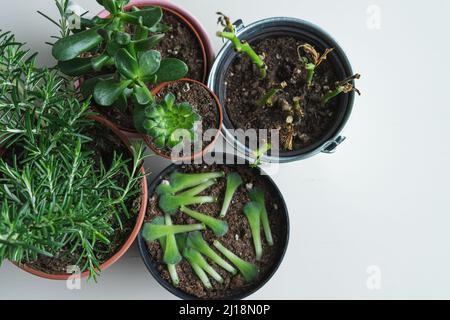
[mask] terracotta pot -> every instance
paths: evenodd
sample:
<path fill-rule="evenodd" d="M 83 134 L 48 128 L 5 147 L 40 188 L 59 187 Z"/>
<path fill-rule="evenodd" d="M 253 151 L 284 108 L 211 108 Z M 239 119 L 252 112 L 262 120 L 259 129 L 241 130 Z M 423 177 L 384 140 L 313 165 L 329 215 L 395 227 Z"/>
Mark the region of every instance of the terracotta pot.
<path fill-rule="evenodd" d="M 100 271 L 103 271 L 109 267 L 121 258 L 131 246 L 136 238 L 140 230 L 144 220 L 148 201 L 148 191 L 147 180 L 144 176 L 142 180 L 141 187 L 142 192 L 141 197 L 140 209 L 138 214 L 136 223 L 130 235 L 119 251 L 117 252 L 110 258 L 100 266 Z M 128 138 L 121 132 L 119 128 L 110 121 L 101 116 L 93 115 L 89 117 L 105 126 L 116 134 L 127 147 L 131 150 L 131 145 Z M 25 265 L 21 265 L 17 264 L 22 270 L 39 277 L 52 280 L 66 280 L 72 275 L 68 274 L 49 274 L 32 268 Z M 86 271 L 80 275 L 84 278 L 88 276 L 90 272 Z M 143 166 L 140 172 L 145 173 Z"/>
<path fill-rule="evenodd" d="M 190 156 L 176 158 L 172 158 L 164 154 L 152 144 L 151 139 L 149 136 L 142 134 L 141 136 L 144 141 L 150 149 L 158 155 L 169 160 L 174 161 L 184 161 L 193 160 L 201 157 L 210 150 L 212 149 L 221 133 L 222 126 L 223 120 L 223 115 L 222 108 L 220 102 L 218 98 L 206 85 L 202 83 L 192 79 L 187 79 L 186 78 L 171 82 L 163 83 L 159 85 L 152 90 L 152 94 L 155 96 L 164 88 L 174 83 L 181 82 L 187 82 L 195 84 L 202 87 L 209 92 L 211 96 L 215 101 L 218 108 L 219 118 L 219 127 L 217 128 L 217 132 L 212 142 L 200 152 L 195 153 Z M 208 127 L 203 129 L 209 129 Z"/>
<path fill-rule="evenodd" d="M 161 0 L 131 0 L 129 4 L 124 9 L 128 9 L 134 6 L 141 8 L 151 6 L 158 6 L 175 15 L 189 27 L 195 35 L 202 49 L 204 63 L 203 68 L 204 72 L 203 77 L 203 82 L 206 83 L 209 73 L 209 71 L 215 59 L 215 53 L 212 44 L 206 31 L 202 25 L 191 13 L 167 1 Z M 141 137 L 135 130 L 118 126 L 130 139 L 137 139 Z M 104 18 L 108 17 L 109 11 L 103 10 L 98 15 L 99 17 Z"/>

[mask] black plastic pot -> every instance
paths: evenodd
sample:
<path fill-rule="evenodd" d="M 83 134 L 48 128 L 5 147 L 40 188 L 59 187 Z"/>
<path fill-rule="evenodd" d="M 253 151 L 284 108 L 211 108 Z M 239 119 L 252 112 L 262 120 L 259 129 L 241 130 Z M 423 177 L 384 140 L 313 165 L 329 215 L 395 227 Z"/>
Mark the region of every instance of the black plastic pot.
<path fill-rule="evenodd" d="M 306 21 L 294 18 L 278 17 L 258 21 L 246 27 L 240 19 L 235 24 L 238 38 L 253 43 L 268 37 L 291 36 L 311 44 L 321 51 L 327 48 L 335 48 L 334 53 L 327 58 L 327 63 L 333 64 L 339 78 L 342 79 L 354 75 L 351 66 L 343 50 L 329 34 L 317 26 Z M 265 156 L 261 160 L 267 162 L 290 162 L 307 158 L 321 152 L 328 153 L 333 153 L 338 145 L 346 139 L 340 135 L 351 113 L 354 100 L 354 93 L 338 96 L 338 112 L 335 123 L 321 140 L 303 149 L 287 152 L 280 152 L 279 156 Z M 228 142 L 245 155 L 250 158 L 253 152 L 247 148 L 243 142 L 239 141 L 229 129 L 234 129 L 227 112 L 225 81 L 228 68 L 237 54 L 231 42 L 228 41 L 219 53 L 211 70 L 208 82 L 208 86 L 216 93 L 223 107 L 224 117 L 224 124 L 222 132 Z"/>
<path fill-rule="evenodd" d="M 235 156 L 235 161 L 236 165 L 245 166 L 255 175 L 261 175 L 274 195 L 279 196 L 281 206 L 282 218 L 284 221 L 284 236 L 280 238 L 279 251 L 277 254 L 277 259 L 272 268 L 261 281 L 249 287 L 245 292 L 224 298 L 224 299 L 235 300 L 242 299 L 254 293 L 264 286 L 272 277 L 276 272 L 282 261 L 286 252 L 289 240 L 289 229 L 290 231 L 288 211 L 286 204 L 280 191 L 272 179 L 259 168 L 251 168 L 246 161 L 244 165 L 238 163 L 244 163 L 244 159 L 239 159 Z M 149 253 L 146 242 L 143 238 L 141 233 L 138 234 L 138 245 L 141 256 L 148 270 L 160 285 L 179 298 L 187 300 L 199 300 L 199 298 L 193 295 L 188 294 L 175 287 L 167 281 L 161 278 L 160 273 L 157 268 L 158 264 L 152 259 Z M 149 185 L 149 199 L 151 199 L 156 187 L 161 183 L 162 179 L 182 165 L 176 164 L 172 164 L 160 173 Z M 222 155 L 222 158 L 226 157 Z"/>

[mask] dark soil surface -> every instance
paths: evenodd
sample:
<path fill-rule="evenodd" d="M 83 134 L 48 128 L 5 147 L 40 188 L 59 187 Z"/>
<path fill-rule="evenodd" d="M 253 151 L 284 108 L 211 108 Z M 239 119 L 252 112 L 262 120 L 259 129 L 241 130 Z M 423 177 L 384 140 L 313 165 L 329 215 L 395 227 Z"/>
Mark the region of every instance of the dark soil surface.
<path fill-rule="evenodd" d="M 188 65 L 189 71 L 186 77 L 203 82 L 205 81 L 204 59 L 202 49 L 198 39 L 194 33 L 185 22 L 180 19 L 175 15 L 168 11 L 164 11 L 162 22 L 172 26 L 172 30 L 166 33 L 163 39 L 155 49 L 160 51 L 163 58 L 177 58 L 183 61 Z M 104 107 L 98 106 L 98 111 L 104 115 L 122 128 L 132 131 L 134 131 L 134 125 L 132 115 L 132 106 L 131 104 L 125 113 L 113 107 Z M 133 32 L 131 29 L 127 32 Z"/>
<path fill-rule="evenodd" d="M 108 239 L 112 242 L 108 245 L 98 242 L 96 249 L 100 253 L 96 254 L 101 265 L 119 251 L 130 235 L 135 225 L 140 206 L 140 199 L 139 197 L 127 203 L 127 207 L 132 215 L 128 219 L 125 214 L 121 214 L 121 218 L 123 225 L 123 230 L 120 229 L 116 219 L 111 216 L 111 223 L 113 227 L 117 232 Z M 110 166 L 115 150 L 116 154 L 123 154 L 123 158 L 131 157 L 131 153 L 121 140 L 113 132 L 98 124 L 87 135 L 95 138 L 92 142 L 85 145 L 84 147 L 95 151 L 97 164 L 102 160 L 106 168 Z M 70 252 L 71 247 L 61 251 L 57 257 L 51 258 L 42 255 L 38 260 L 24 264 L 36 270 L 42 271 L 48 274 L 66 274 L 66 268 L 71 265 L 75 265 L 80 257 Z M 84 261 L 81 261 L 80 267 L 84 266 Z M 124 186 L 128 182 L 122 179 Z M 118 208 L 119 215 L 122 211 Z M 121 177 L 116 178 L 121 180 Z"/>
<path fill-rule="evenodd" d="M 218 106 L 215 99 L 211 95 L 209 91 L 197 84 L 190 82 L 175 82 L 164 88 L 156 95 L 157 99 L 164 99 L 165 95 L 171 92 L 176 95 L 176 103 L 187 102 L 191 105 L 194 112 L 201 116 L 201 124 L 202 132 L 199 132 L 198 139 L 201 139 L 202 141 L 196 141 L 192 144 L 191 153 L 193 156 L 195 152 L 199 152 L 207 147 L 212 141 L 203 141 L 202 133 L 209 129 L 219 129 L 220 125 L 220 116 Z M 170 157 L 171 155 L 171 150 L 167 148 L 159 151 L 163 154 Z M 195 150 L 195 143 L 201 144 L 201 149 Z"/>
<path fill-rule="evenodd" d="M 316 142 L 322 138 L 334 123 L 337 113 L 337 99 L 323 106 L 321 102 L 322 97 L 331 89 L 333 89 L 336 81 L 336 72 L 331 64 L 326 60 L 317 68 L 311 88 L 306 85 L 306 68 L 300 63 L 297 48 L 305 43 L 292 37 L 279 37 L 277 38 L 267 38 L 251 45 L 255 51 L 263 57 L 268 69 L 267 76 L 262 80 L 259 71 L 246 55 L 237 55 L 227 72 L 226 79 L 226 103 L 225 107 L 231 122 L 235 128 L 248 129 L 280 129 L 280 152 L 290 151 L 288 145 L 292 135 L 292 150 L 298 150 L 306 147 Z M 257 103 L 273 86 L 278 86 L 283 82 L 287 82 L 287 87 L 274 97 L 272 106 L 258 107 Z M 295 97 L 300 97 L 301 112 L 295 110 L 293 102 Z M 293 117 L 292 124 L 287 121 L 289 116 Z M 316 48 L 321 54 L 325 48 Z"/>
<path fill-rule="evenodd" d="M 253 283 L 247 283 L 240 273 L 233 275 L 224 270 L 209 260 L 208 261 L 213 267 L 224 278 L 224 283 L 220 284 L 210 277 L 210 281 L 213 286 L 212 290 L 205 289 L 188 262 L 184 258 L 177 266 L 177 270 L 180 280 L 179 289 L 191 295 L 204 299 L 221 299 L 246 292 L 265 279 L 274 268 L 283 243 L 285 222 L 282 211 L 281 199 L 272 194 L 262 177 L 257 175 L 246 166 L 242 165 L 228 166 L 220 165 L 205 166 L 201 165 L 182 166 L 178 170 L 182 172 L 202 172 L 223 171 L 227 174 L 238 171 L 244 182 L 235 193 L 227 214 L 224 219 L 229 225 L 229 232 L 222 237 L 218 238 L 208 229 L 203 232 L 203 237 L 216 252 L 218 252 L 212 244 L 215 239 L 219 240 L 223 245 L 245 260 L 255 264 L 261 269 L 258 277 Z M 261 235 L 263 246 L 263 256 L 261 261 L 256 261 L 251 231 L 246 218 L 243 213 L 243 206 L 249 202 L 248 191 L 252 186 L 258 187 L 264 191 L 269 218 L 274 241 L 274 246 L 268 246 L 261 228 Z M 218 183 L 204 192 L 205 195 L 218 196 L 218 201 L 214 203 L 192 206 L 190 208 L 217 218 L 221 209 L 226 185 L 226 178 L 220 178 Z M 167 268 L 162 259 L 163 253 L 158 241 L 147 244 L 151 256 L 156 262 L 160 274 L 163 279 L 170 282 L 170 278 Z M 149 200 L 149 206 L 147 211 L 146 222 L 150 222 L 154 217 L 163 215 L 158 206 L 158 197 L 154 194 Z M 174 224 L 191 224 L 199 222 L 178 211 L 173 217 Z"/>

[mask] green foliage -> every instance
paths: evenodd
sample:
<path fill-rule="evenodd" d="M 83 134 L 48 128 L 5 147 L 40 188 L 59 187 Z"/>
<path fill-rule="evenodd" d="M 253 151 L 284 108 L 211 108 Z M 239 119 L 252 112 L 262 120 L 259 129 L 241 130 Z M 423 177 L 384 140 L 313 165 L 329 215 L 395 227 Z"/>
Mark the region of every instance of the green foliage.
<path fill-rule="evenodd" d="M 190 142 L 194 137 L 195 131 L 195 123 L 201 119 L 199 115 L 195 113 L 189 103 L 175 103 L 175 96 L 170 93 L 166 95 L 164 100 L 158 103 L 154 102 L 145 107 L 144 117 L 138 119 L 138 121 L 142 121 L 142 124 L 138 123 L 137 122 L 136 127 L 143 127 L 143 132 L 152 137 L 156 147 L 161 149 L 166 147 L 173 148 L 187 138 Z"/>
<path fill-rule="evenodd" d="M 265 202 L 264 192 L 260 189 L 255 187 L 255 188 L 251 189 L 249 193 L 250 199 L 254 202 L 258 203 L 261 207 L 261 220 L 265 236 L 267 242 L 271 247 L 273 244 L 273 239 L 267 212 Z"/>
<path fill-rule="evenodd" d="M 127 232 L 123 223 L 138 213 L 128 206 L 140 195 L 141 167 L 144 158 L 142 145 L 133 147 L 133 154 L 108 150 L 112 156 L 103 160 L 96 148 L 111 147 L 103 145 L 105 139 L 94 134 L 105 130 L 88 117 L 89 102 L 79 103 L 65 80 L 57 72 L 35 68 L 35 56 L 28 56 L 21 44 L 16 42 L 10 33 L 0 33 L 0 144 L 7 151 L 0 161 L 0 262 L 6 259 L 20 263 L 34 262 L 43 255 L 71 261 L 83 271 L 88 271 L 94 279 L 98 273 L 101 261 L 105 261 L 115 249 L 110 241 L 120 232 Z"/>
<path fill-rule="evenodd" d="M 262 244 L 261 240 L 260 227 L 261 223 L 260 222 L 262 207 L 258 202 L 248 202 L 244 207 L 244 213 L 247 218 L 251 231 L 255 250 L 256 256 L 256 260 L 261 260 L 262 256 Z"/>
<path fill-rule="evenodd" d="M 225 217 L 234 194 L 238 188 L 243 182 L 242 178 L 241 177 L 238 173 L 234 172 L 230 173 L 227 177 L 227 184 L 222 207 L 220 214 L 220 217 Z"/>
<path fill-rule="evenodd" d="M 224 235 L 228 232 L 228 225 L 226 222 L 201 213 L 190 209 L 186 207 L 182 206 L 181 209 L 182 212 L 188 215 L 194 219 L 199 221 L 203 223 L 210 229 L 211 229 L 216 236 L 220 237 Z"/>
<path fill-rule="evenodd" d="M 168 181 L 161 183 L 156 189 L 156 193 L 159 195 L 165 193 L 174 194 L 189 188 L 197 186 L 207 181 L 223 177 L 225 172 L 218 172 L 196 173 L 182 173 L 178 171 L 171 172 L 171 174 Z"/>
<path fill-rule="evenodd" d="M 208 274 L 215 280 L 220 283 L 223 283 L 223 279 L 220 274 L 211 267 L 200 253 L 196 250 L 187 246 L 183 251 L 183 255 L 191 265 L 203 284 L 207 289 L 211 289 L 211 285 L 209 281 L 205 275 Z M 198 272 L 199 268 L 205 272 Z"/>
<path fill-rule="evenodd" d="M 192 232 L 188 234 L 187 241 L 187 246 L 193 248 L 202 254 L 207 257 L 216 264 L 232 274 L 236 274 L 237 270 L 226 261 L 217 254 L 207 243 L 203 238 L 201 232 Z"/>
<path fill-rule="evenodd" d="M 235 254 L 230 250 L 225 247 L 216 239 L 213 244 L 219 251 L 221 253 L 235 265 L 243 276 L 246 281 L 250 282 L 255 280 L 259 273 L 257 266 L 242 259 Z"/>
<path fill-rule="evenodd" d="M 147 86 L 154 84 L 180 79 L 188 73 L 188 67 L 184 62 L 173 58 L 162 59 L 160 52 L 153 50 L 170 28 L 161 23 L 163 12 L 160 7 L 146 7 L 142 9 L 134 7 L 128 12 L 124 8 L 128 1 L 119 0 L 97 1 L 110 12 L 110 16 L 105 18 L 95 17 L 91 19 L 81 18 L 81 30 L 76 30 L 71 34 L 65 30 L 53 46 L 52 53 L 57 60 L 59 69 L 64 73 L 70 76 L 84 76 L 88 78 L 93 72 L 110 74 L 113 67 L 114 73 L 107 81 L 102 76 L 93 78 L 90 82 L 90 90 L 82 90 L 86 97 L 92 93 L 97 104 L 104 106 L 111 106 L 116 103 L 120 106 L 126 106 L 130 97 L 137 105 L 147 105 L 155 100 Z M 60 9 L 61 21 L 67 21 L 67 4 L 66 0 L 55 1 Z M 63 23 L 57 23 L 61 28 Z"/>
<path fill-rule="evenodd" d="M 151 223 L 145 223 L 142 232 L 142 236 L 147 242 L 151 242 L 170 235 L 189 232 L 201 230 L 205 230 L 205 224 L 174 225 L 165 223 L 163 217 L 158 217 L 153 219 Z M 176 255 L 170 253 L 167 255 Z M 172 260 L 171 263 L 175 263 Z"/>
<path fill-rule="evenodd" d="M 174 214 L 181 207 L 190 205 L 208 203 L 215 202 L 217 198 L 210 196 L 199 196 L 200 192 L 201 193 L 216 183 L 215 180 L 208 180 L 206 182 L 181 193 L 175 195 L 167 193 L 162 194 L 159 199 L 159 207 L 164 213 L 169 214 Z"/>

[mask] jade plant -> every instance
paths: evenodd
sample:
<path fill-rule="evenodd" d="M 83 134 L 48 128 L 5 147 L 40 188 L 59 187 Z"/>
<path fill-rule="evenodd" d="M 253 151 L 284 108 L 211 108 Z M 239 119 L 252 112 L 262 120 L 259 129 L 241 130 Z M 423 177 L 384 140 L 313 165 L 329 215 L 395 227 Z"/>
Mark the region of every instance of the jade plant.
<path fill-rule="evenodd" d="M 226 29 L 226 30 L 217 32 L 217 36 L 229 40 L 233 43 L 234 47 L 237 52 L 241 52 L 247 55 L 258 68 L 260 72 L 261 77 L 265 78 L 267 74 L 267 67 L 265 63 L 261 57 L 257 54 L 247 41 L 243 40 L 240 40 L 236 34 L 236 30 L 234 26 L 229 17 L 220 12 L 216 12 L 219 16 L 218 23 Z"/>
<path fill-rule="evenodd" d="M 129 206 L 141 194 L 140 183 L 143 177 L 140 170 L 144 156 L 142 145 L 134 145 L 131 153 L 111 149 L 109 158 L 103 159 L 99 152 L 106 139 L 96 133 L 99 129 L 88 111 L 89 102 L 80 103 L 66 80 L 58 72 L 36 67 L 35 55 L 29 55 L 10 33 L 0 33 L 0 144 L 5 152 L 0 159 L 0 262 L 7 259 L 16 263 L 31 264 L 46 257 L 79 266 L 82 272 L 88 271 L 92 279 L 100 272 L 100 265 L 112 255 L 117 247 L 117 234 L 127 234 L 129 230 L 125 223 L 134 220 L 138 210 Z"/>
<path fill-rule="evenodd" d="M 259 270 L 256 265 L 253 264 L 244 260 L 238 256 L 230 250 L 224 246 L 216 239 L 213 243 L 214 247 L 237 267 L 242 275 L 246 281 L 250 282 L 256 279 L 259 273 Z"/>
<path fill-rule="evenodd" d="M 175 129 L 185 129 L 191 134 L 194 130 L 194 125 L 200 118 L 188 103 L 175 103 L 174 95 L 170 94 L 161 102 L 157 102 L 149 87 L 165 82 L 181 79 L 188 73 L 188 67 L 184 62 L 175 58 L 165 58 L 154 48 L 164 39 L 164 33 L 172 28 L 162 23 L 163 11 L 160 7 L 152 6 L 141 8 L 133 7 L 129 10 L 124 9 L 130 0 L 96 0 L 111 14 L 105 18 L 96 17 L 89 19 L 81 17 L 79 30 L 73 30 L 73 33 L 61 32 L 61 36 L 53 45 L 52 54 L 58 61 L 58 69 L 69 76 L 82 77 L 81 92 L 85 98 L 92 96 L 99 106 L 108 107 L 113 106 L 126 115 L 132 111 L 135 129 L 154 138 L 155 146 L 159 148 L 172 148 L 182 140 L 174 135 Z M 65 21 L 67 13 L 63 9 L 67 7 L 67 0 L 56 0 L 62 16 L 61 21 Z M 63 24 L 51 20 L 62 28 Z"/>
<path fill-rule="evenodd" d="M 216 264 L 227 271 L 233 274 L 237 274 L 237 270 L 226 261 L 217 254 L 208 244 L 203 238 L 201 232 L 195 231 L 197 232 L 192 232 L 188 234 L 187 239 L 186 245 L 196 250 L 202 254 L 207 257 Z"/>
<path fill-rule="evenodd" d="M 222 207 L 220 214 L 220 217 L 225 217 L 234 194 L 238 188 L 243 182 L 242 178 L 241 177 L 238 173 L 235 172 L 231 173 L 227 176 L 227 184 Z"/>

